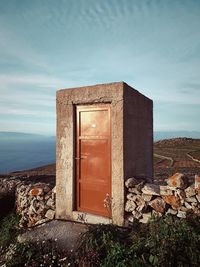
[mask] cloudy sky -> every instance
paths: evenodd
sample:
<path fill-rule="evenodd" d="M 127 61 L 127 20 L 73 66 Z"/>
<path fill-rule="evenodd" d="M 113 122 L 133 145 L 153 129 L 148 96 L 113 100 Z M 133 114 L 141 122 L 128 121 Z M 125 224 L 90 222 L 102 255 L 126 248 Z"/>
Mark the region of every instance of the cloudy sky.
<path fill-rule="evenodd" d="M 154 130 L 172 131 L 179 130 L 200 131 L 199 117 L 200 113 L 200 0 L 45 0 L 0 0 L 0 131 L 13 131 L 37 133 L 51 135 L 55 135 L 55 93 L 57 89 L 117 81 L 124 81 L 152 99 L 154 103 Z"/>

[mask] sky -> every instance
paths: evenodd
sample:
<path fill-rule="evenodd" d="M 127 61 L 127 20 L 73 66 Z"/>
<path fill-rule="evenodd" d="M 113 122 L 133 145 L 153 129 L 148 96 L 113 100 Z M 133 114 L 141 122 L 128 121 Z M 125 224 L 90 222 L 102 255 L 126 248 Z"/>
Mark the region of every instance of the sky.
<path fill-rule="evenodd" d="M 56 89 L 67 88 L 111 82 L 124 81 L 154 101 L 154 131 L 200 131 L 200 0 L 56 0 L 0 0 L 0 131 L 7 131 L 36 133 L 48 135 L 55 135 L 56 121 L 55 99 Z"/>

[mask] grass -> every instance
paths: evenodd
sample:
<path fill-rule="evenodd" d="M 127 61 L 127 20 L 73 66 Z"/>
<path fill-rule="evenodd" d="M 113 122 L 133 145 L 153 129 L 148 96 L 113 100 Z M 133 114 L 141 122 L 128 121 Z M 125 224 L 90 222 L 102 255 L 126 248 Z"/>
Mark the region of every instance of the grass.
<path fill-rule="evenodd" d="M 84 266 L 100 266 L 104 267 L 115 266 L 121 267 L 132 266 L 158 266 L 166 267 L 187 266 L 199 266 L 200 260 L 200 219 L 192 217 L 187 220 L 174 219 L 171 217 L 166 217 L 164 218 L 156 218 L 148 224 L 134 224 L 132 229 L 123 229 L 110 225 L 100 225 L 90 226 L 89 230 L 82 235 L 79 250 L 79 258 Z"/>
<path fill-rule="evenodd" d="M 46 266 L 50 266 L 54 267 L 58 266 L 108 267 L 112 266 L 121 267 L 152 267 L 171 267 L 200 266 L 200 217 L 191 216 L 186 219 L 180 219 L 169 216 L 160 218 L 154 218 L 147 224 L 135 223 L 129 228 L 123 228 L 112 225 L 106 225 L 102 224 L 96 225 L 89 225 L 88 230 L 81 235 L 79 241 L 77 250 L 73 251 L 63 251 L 58 248 L 56 241 L 51 240 L 39 242 L 30 242 L 20 243 L 16 242 L 16 228 L 18 220 L 15 214 L 11 214 L 1 221 L 0 234 L 1 246 L 7 247 L 7 253 L 10 257 L 7 257 L 6 266 L 10 267 L 25 266 L 33 267 Z"/>
<path fill-rule="evenodd" d="M 0 222 L 0 246 L 3 247 L 7 246 L 8 245 L 15 240 L 19 232 L 18 227 L 19 220 L 19 216 L 14 213 L 10 213 L 10 214 L 3 218 Z"/>

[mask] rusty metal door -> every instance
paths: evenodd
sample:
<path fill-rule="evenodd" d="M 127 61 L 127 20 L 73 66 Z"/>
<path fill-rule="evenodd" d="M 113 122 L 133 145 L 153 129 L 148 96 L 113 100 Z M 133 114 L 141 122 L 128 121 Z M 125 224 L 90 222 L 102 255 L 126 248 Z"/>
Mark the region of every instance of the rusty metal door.
<path fill-rule="evenodd" d="M 110 106 L 109 104 L 101 104 L 97 105 L 77 106 L 76 109 L 76 161 L 76 190 L 77 210 L 105 216 L 107 217 L 111 217 L 111 129 Z"/>

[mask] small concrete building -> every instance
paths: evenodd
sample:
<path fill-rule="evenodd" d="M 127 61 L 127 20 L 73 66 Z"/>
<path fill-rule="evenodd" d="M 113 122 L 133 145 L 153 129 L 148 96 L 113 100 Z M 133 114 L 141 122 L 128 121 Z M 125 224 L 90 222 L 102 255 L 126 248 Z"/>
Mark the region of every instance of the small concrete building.
<path fill-rule="evenodd" d="M 57 93 L 57 136 L 56 169 L 56 218 L 91 223 L 112 223 L 121 226 L 125 225 L 126 221 L 124 209 L 125 186 L 124 185 L 125 180 L 131 177 L 140 178 L 144 178 L 151 181 L 153 173 L 153 104 L 151 100 L 140 93 L 123 82 L 115 82 L 117 83 L 101 84 L 77 88 L 59 90 Z"/>

